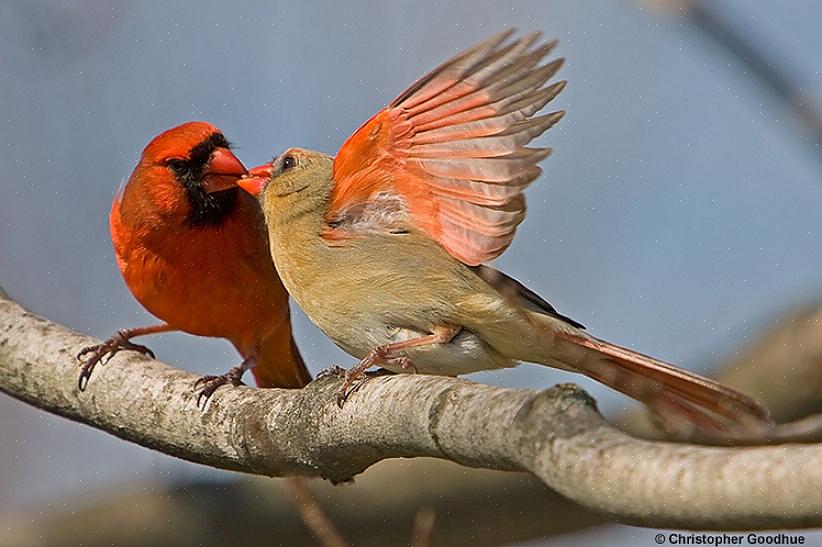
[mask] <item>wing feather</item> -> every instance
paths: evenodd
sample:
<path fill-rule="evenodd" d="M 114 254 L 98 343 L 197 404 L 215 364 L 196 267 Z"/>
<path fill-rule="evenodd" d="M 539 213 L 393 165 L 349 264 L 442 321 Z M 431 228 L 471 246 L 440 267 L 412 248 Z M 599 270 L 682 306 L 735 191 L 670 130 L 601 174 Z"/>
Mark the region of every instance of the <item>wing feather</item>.
<path fill-rule="evenodd" d="M 553 41 L 538 45 L 541 33 L 532 33 L 510 41 L 513 31 L 502 32 L 451 58 L 415 83 L 360 128 L 343 145 L 333 164 L 334 185 L 326 218 L 325 238 L 338 239 L 346 232 L 363 228 L 363 211 L 372 211 L 381 202 L 402 201 L 406 222 L 423 231 L 465 264 L 476 265 L 499 256 L 510 244 L 525 215 L 524 189 L 542 173 L 538 163 L 550 154 L 550 148 L 530 148 L 526 145 L 562 119 L 563 111 L 533 117 L 565 87 L 564 81 L 547 84 L 563 64 L 562 58 L 541 64 L 557 43 Z M 397 215 L 370 215 L 374 222 L 397 222 Z"/>

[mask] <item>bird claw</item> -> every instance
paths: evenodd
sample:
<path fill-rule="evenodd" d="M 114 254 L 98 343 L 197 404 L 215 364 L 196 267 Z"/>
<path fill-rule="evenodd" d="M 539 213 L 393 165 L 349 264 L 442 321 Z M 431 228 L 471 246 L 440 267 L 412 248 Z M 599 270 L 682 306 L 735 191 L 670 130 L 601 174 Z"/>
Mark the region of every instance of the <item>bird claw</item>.
<path fill-rule="evenodd" d="M 356 366 L 348 370 L 337 367 L 342 373 L 342 376 L 336 376 L 344 379 L 343 385 L 338 390 L 335 395 L 336 402 L 338 407 L 342 408 L 350 395 L 357 391 L 368 381 L 375 378 L 388 375 L 395 375 L 395 373 L 385 368 L 380 368 L 372 372 L 356 371 Z"/>
<path fill-rule="evenodd" d="M 410 358 L 406 357 L 396 357 L 389 360 L 391 364 L 399 367 L 404 370 L 408 371 L 412 374 L 418 374 L 419 372 L 417 368 L 413 363 Z"/>
<path fill-rule="evenodd" d="M 238 366 L 231 369 L 223 375 L 204 375 L 195 382 L 194 387 L 195 392 L 201 385 L 202 387 L 197 398 L 197 408 L 203 408 L 210 398 L 218 388 L 229 383 L 235 387 L 246 384 L 242 380 L 242 376 L 245 370 L 242 366 Z"/>
<path fill-rule="evenodd" d="M 343 407 L 349 396 L 359 389 L 371 378 L 366 374 L 364 369 L 358 365 L 347 370 L 343 370 L 344 374 L 343 376 L 344 380 L 342 384 L 335 394 L 336 403 L 339 408 Z"/>
<path fill-rule="evenodd" d="M 135 351 L 154 359 L 155 355 L 152 350 L 145 346 L 131 342 L 126 331 L 117 331 L 114 335 L 103 343 L 85 347 L 78 352 L 77 359 L 82 362 L 80 374 L 78 378 L 78 389 L 83 392 L 87 387 L 93 370 L 97 364 L 106 365 L 120 350 L 128 350 Z M 91 354 L 87 359 L 83 360 L 84 356 Z"/>
<path fill-rule="evenodd" d="M 371 367 L 381 364 L 389 364 L 417 373 L 417 368 L 407 356 L 391 356 L 392 347 L 389 345 L 375 347 L 356 365 L 347 370 L 335 365 L 322 370 L 317 377 L 317 379 L 328 377 L 343 378 L 343 383 L 334 396 L 338 407 L 342 408 L 350 395 L 362 387 L 365 382 L 374 377 L 392 373 L 385 369 L 381 369 L 372 375 L 368 375 L 366 371 Z"/>

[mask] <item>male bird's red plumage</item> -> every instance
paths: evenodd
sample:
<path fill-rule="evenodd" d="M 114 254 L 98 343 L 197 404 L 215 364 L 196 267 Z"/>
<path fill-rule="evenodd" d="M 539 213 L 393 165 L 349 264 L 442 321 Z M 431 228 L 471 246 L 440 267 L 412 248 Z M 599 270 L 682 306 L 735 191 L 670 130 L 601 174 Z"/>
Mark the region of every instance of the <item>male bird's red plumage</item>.
<path fill-rule="evenodd" d="M 150 312 L 169 325 L 152 332 L 178 330 L 197 335 L 225 338 L 232 343 L 245 360 L 254 360 L 252 370 L 258 386 L 299 388 L 309 381 L 310 377 L 292 339 L 287 295 L 270 259 L 267 236 L 256 199 L 237 189 L 234 183 L 245 171 L 216 127 L 204 122 L 190 122 L 164 132 L 150 142 L 123 190 L 114 200 L 110 216 L 110 229 L 119 267 L 127 285 L 138 301 Z"/>

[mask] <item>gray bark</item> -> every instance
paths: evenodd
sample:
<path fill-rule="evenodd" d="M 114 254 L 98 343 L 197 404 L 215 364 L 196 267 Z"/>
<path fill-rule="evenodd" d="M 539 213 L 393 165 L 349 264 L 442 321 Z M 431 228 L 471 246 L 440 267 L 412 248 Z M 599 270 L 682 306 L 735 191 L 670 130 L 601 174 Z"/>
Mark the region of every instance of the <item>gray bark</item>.
<path fill-rule="evenodd" d="M 77 351 L 95 341 L 30 313 L 5 297 L 0 297 L 0 390 L 40 408 L 88 424 L 122 438 L 193 462 L 255 474 L 319 476 L 335 481 L 346 481 L 382 458 L 432 456 L 474 467 L 530 472 L 562 495 L 623 522 L 646 526 L 715 529 L 788 528 L 822 526 L 822 445 L 792 445 L 734 448 L 655 442 L 633 438 L 609 425 L 597 411 L 593 399 L 574 385 L 561 385 L 542 392 L 498 388 L 455 379 L 415 375 L 374 378 L 352 396 L 342 410 L 333 403 L 338 380 L 324 379 L 299 390 L 220 388 L 204 411 L 196 408 L 195 375 L 125 351 L 94 373 L 86 392 L 77 391 Z"/>

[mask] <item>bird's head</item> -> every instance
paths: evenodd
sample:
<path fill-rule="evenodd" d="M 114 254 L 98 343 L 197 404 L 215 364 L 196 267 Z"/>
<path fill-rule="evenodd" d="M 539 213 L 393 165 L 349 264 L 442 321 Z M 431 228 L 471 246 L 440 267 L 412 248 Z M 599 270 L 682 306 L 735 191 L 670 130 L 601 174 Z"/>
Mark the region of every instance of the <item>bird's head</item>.
<path fill-rule="evenodd" d="M 324 210 L 322 206 L 327 200 L 332 184 L 332 171 L 333 157 L 322 153 L 298 148 L 291 148 L 276 157 L 270 162 L 249 170 L 248 174 L 238 180 L 237 184 L 249 193 L 259 199 L 268 221 L 289 219 L 303 212 Z"/>
<path fill-rule="evenodd" d="M 155 137 L 146 147 L 132 178 L 139 180 L 138 188 L 126 190 L 144 192 L 161 211 L 173 214 L 184 214 L 191 224 L 217 224 L 234 209 L 237 197 L 236 181 L 247 172 L 245 167 L 230 150 L 231 146 L 219 129 L 209 123 L 196 121 L 186 123 L 168 130 Z"/>

